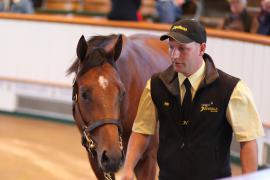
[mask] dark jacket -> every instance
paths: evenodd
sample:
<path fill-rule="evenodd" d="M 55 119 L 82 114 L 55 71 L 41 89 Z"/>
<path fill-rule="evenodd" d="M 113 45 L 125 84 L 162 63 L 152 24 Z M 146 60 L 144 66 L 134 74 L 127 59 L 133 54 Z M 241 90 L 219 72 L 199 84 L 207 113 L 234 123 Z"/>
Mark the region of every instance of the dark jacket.
<path fill-rule="evenodd" d="M 214 64 L 210 56 L 205 53 L 204 57 L 206 65 L 206 70 L 205 77 L 201 83 L 192 102 L 192 107 L 188 124 L 182 125 L 182 116 L 177 73 L 173 70 L 172 66 L 163 72 L 153 76 L 151 80 L 151 94 L 158 113 L 158 117 L 160 125 L 159 134 L 160 143 L 158 153 L 158 163 L 160 168 L 160 172 L 159 176 L 160 180 L 210 180 L 231 175 L 230 162 L 230 145 L 232 137 L 232 129 L 226 118 L 226 110 L 232 92 L 239 79 L 231 76 L 215 68 Z"/>
<path fill-rule="evenodd" d="M 257 33 L 260 34 L 266 35 L 270 35 L 270 13 L 264 12 L 264 11 L 260 13 L 258 17 L 259 25 L 259 27 Z"/>
<path fill-rule="evenodd" d="M 111 10 L 108 15 L 108 19 L 113 20 L 119 20 L 132 21 L 136 21 L 138 20 L 137 16 L 137 12 L 141 4 L 141 0 L 111 0 Z"/>

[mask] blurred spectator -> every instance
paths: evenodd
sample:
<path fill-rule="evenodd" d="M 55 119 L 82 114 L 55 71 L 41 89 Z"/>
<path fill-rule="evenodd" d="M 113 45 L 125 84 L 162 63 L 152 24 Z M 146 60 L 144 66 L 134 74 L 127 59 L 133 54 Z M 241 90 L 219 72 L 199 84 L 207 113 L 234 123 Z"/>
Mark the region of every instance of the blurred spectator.
<path fill-rule="evenodd" d="M 158 21 L 162 23 L 173 23 L 178 19 L 181 17 L 182 13 L 182 6 L 185 2 L 185 0 L 157 0 L 156 3 L 156 8 L 158 17 Z"/>
<path fill-rule="evenodd" d="M 251 32 L 255 33 L 257 29 L 258 25 L 256 18 L 251 15 L 248 13 L 246 8 L 247 4 L 247 0 L 228 0 L 230 4 L 231 13 L 227 15 L 224 19 L 224 20 L 220 26 L 220 28 L 225 29 L 238 31 L 247 32 Z"/>
<path fill-rule="evenodd" d="M 0 12 L 8 11 L 10 5 L 10 1 L 8 0 L 0 0 Z"/>
<path fill-rule="evenodd" d="M 34 8 L 34 9 L 41 8 L 43 4 L 43 1 L 45 0 L 32 0 L 32 1 Z"/>
<path fill-rule="evenodd" d="M 10 12 L 19 13 L 32 13 L 34 12 L 34 8 L 33 4 L 31 0 L 13 0 L 10 8 Z"/>
<path fill-rule="evenodd" d="M 195 16 L 196 19 L 198 19 L 202 16 L 209 17 L 224 17 L 224 13 L 225 14 L 231 11 L 229 5 L 228 0 L 192 0 L 196 5 L 197 6 Z"/>
<path fill-rule="evenodd" d="M 0 12 L 3 12 L 4 10 L 4 5 L 3 1 L 0 1 Z"/>
<path fill-rule="evenodd" d="M 17 13 L 33 13 L 34 11 L 34 9 L 33 4 L 31 0 L 0 0 L 0 11 L 10 12 Z"/>
<path fill-rule="evenodd" d="M 138 9 L 139 9 L 141 4 L 141 0 L 111 0 L 111 10 L 108 15 L 108 19 L 113 20 L 117 20 L 134 21 L 138 21 Z"/>
<path fill-rule="evenodd" d="M 262 0 L 261 3 L 261 11 L 258 17 L 259 25 L 259 27 L 257 33 L 260 34 L 266 35 L 270 35 L 270 0 Z"/>

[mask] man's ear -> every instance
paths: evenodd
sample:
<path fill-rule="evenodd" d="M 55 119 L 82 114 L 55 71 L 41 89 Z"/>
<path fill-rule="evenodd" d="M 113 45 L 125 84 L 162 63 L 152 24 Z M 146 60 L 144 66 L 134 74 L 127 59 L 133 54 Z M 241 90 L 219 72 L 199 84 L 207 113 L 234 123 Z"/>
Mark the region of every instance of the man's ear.
<path fill-rule="evenodd" d="M 206 43 L 202 43 L 201 45 L 200 43 L 200 48 L 199 55 L 202 56 L 204 55 L 206 48 Z"/>

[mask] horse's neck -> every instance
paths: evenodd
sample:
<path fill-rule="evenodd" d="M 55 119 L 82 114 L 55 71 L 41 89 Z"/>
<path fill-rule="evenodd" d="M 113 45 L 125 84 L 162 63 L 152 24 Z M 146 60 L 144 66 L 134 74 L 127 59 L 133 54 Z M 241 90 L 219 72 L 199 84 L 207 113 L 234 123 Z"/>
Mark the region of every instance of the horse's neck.
<path fill-rule="evenodd" d="M 147 72 L 150 70 L 146 70 L 142 63 L 143 59 L 138 58 L 138 51 L 137 53 L 138 48 L 136 44 L 132 41 L 128 39 L 127 39 L 124 44 L 119 61 L 119 73 L 121 78 L 129 80 L 127 83 L 136 83 L 138 85 L 144 85 L 147 79 L 148 78 L 143 78 L 143 72 Z M 134 79 L 136 79 L 136 82 L 134 82 Z"/>

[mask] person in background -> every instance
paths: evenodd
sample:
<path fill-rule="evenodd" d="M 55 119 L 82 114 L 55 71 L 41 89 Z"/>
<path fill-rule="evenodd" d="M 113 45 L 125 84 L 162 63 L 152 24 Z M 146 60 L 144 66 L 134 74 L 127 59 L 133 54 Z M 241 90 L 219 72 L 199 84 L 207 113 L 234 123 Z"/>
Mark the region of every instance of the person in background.
<path fill-rule="evenodd" d="M 0 0 L 0 12 L 3 12 L 4 10 L 4 6 L 5 8 L 3 0 Z"/>
<path fill-rule="evenodd" d="M 0 0 L 0 13 L 1 11 L 4 12 L 21 13 L 27 13 L 29 14 L 34 13 L 34 8 L 33 4 L 31 0 Z"/>
<path fill-rule="evenodd" d="M 169 39 L 169 54 L 171 58 L 172 65 L 162 72 L 153 75 L 147 83 L 141 98 L 129 141 L 126 158 L 123 169 L 122 180 L 134 180 L 134 169 L 147 147 L 151 136 L 158 132 L 159 138 L 159 147 L 157 155 L 157 160 L 159 167 L 159 180 L 211 180 L 231 176 L 230 159 L 230 146 L 233 132 L 236 139 L 240 144 L 240 156 L 243 174 L 256 171 L 258 166 L 257 147 L 256 139 L 264 135 L 263 126 L 258 114 L 250 91 L 246 84 L 241 80 L 226 73 L 216 68 L 210 55 L 205 53 L 207 36 L 205 29 L 198 21 L 188 19 L 178 21 L 172 25 L 169 33 L 161 36 L 159 40 L 164 40 Z M 159 129 L 156 133 L 157 126 L 159 121 Z"/>
<path fill-rule="evenodd" d="M 182 16 L 182 6 L 185 2 L 185 0 L 157 0 L 156 3 L 156 8 L 158 17 L 158 21 L 161 23 L 173 23 Z"/>
<path fill-rule="evenodd" d="M 257 33 L 259 34 L 266 35 L 270 35 L 270 0 L 262 0 L 261 3 L 261 11 L 258 16 L 258 19 L 259 25 Z"/>
<path fill-rule="evenodd" d="M 113 20 L 134 21 L 138 21 L 138 11 L 141 5 L 141 0 L 111 0 L 111 10 L 108 15 L 108 19 Z"/>
<path fill-rule="evenodd" d="M 247 4 L 247 0 L 227 0 L 229 1 L 231 13 L 226 16 L 223 21 L 219 26 L 218 28 L 229 30 L 233 30 L 237 31 L 248 32 L 256 33 L 257 27 L 258 27 L 258 23 L 255 17 L 253 17 L 248 13 L 246 8 Z"/>
<path fill-rule="evenodd" d="M 197 6 L 195 18 L 196 16 L 211 17 L 224 17 L 224 13 L 225 14 L 231 11 L 229 5 L 228 0 L 194 0 Z"/>
<path fill-rule="evenodd" d="M 34 13 L 34 9 L 33 2 L 30 0 L 12 0 L 12 2 L 10 8 L 10 12 L 17 13 L 25 13 L 30 14 Z"/>
<path fill-rule="evenodd" d="M 9 10 L 10 2 L 10 0 L 0 0 L 0 12 L 5 12 Z"/>

